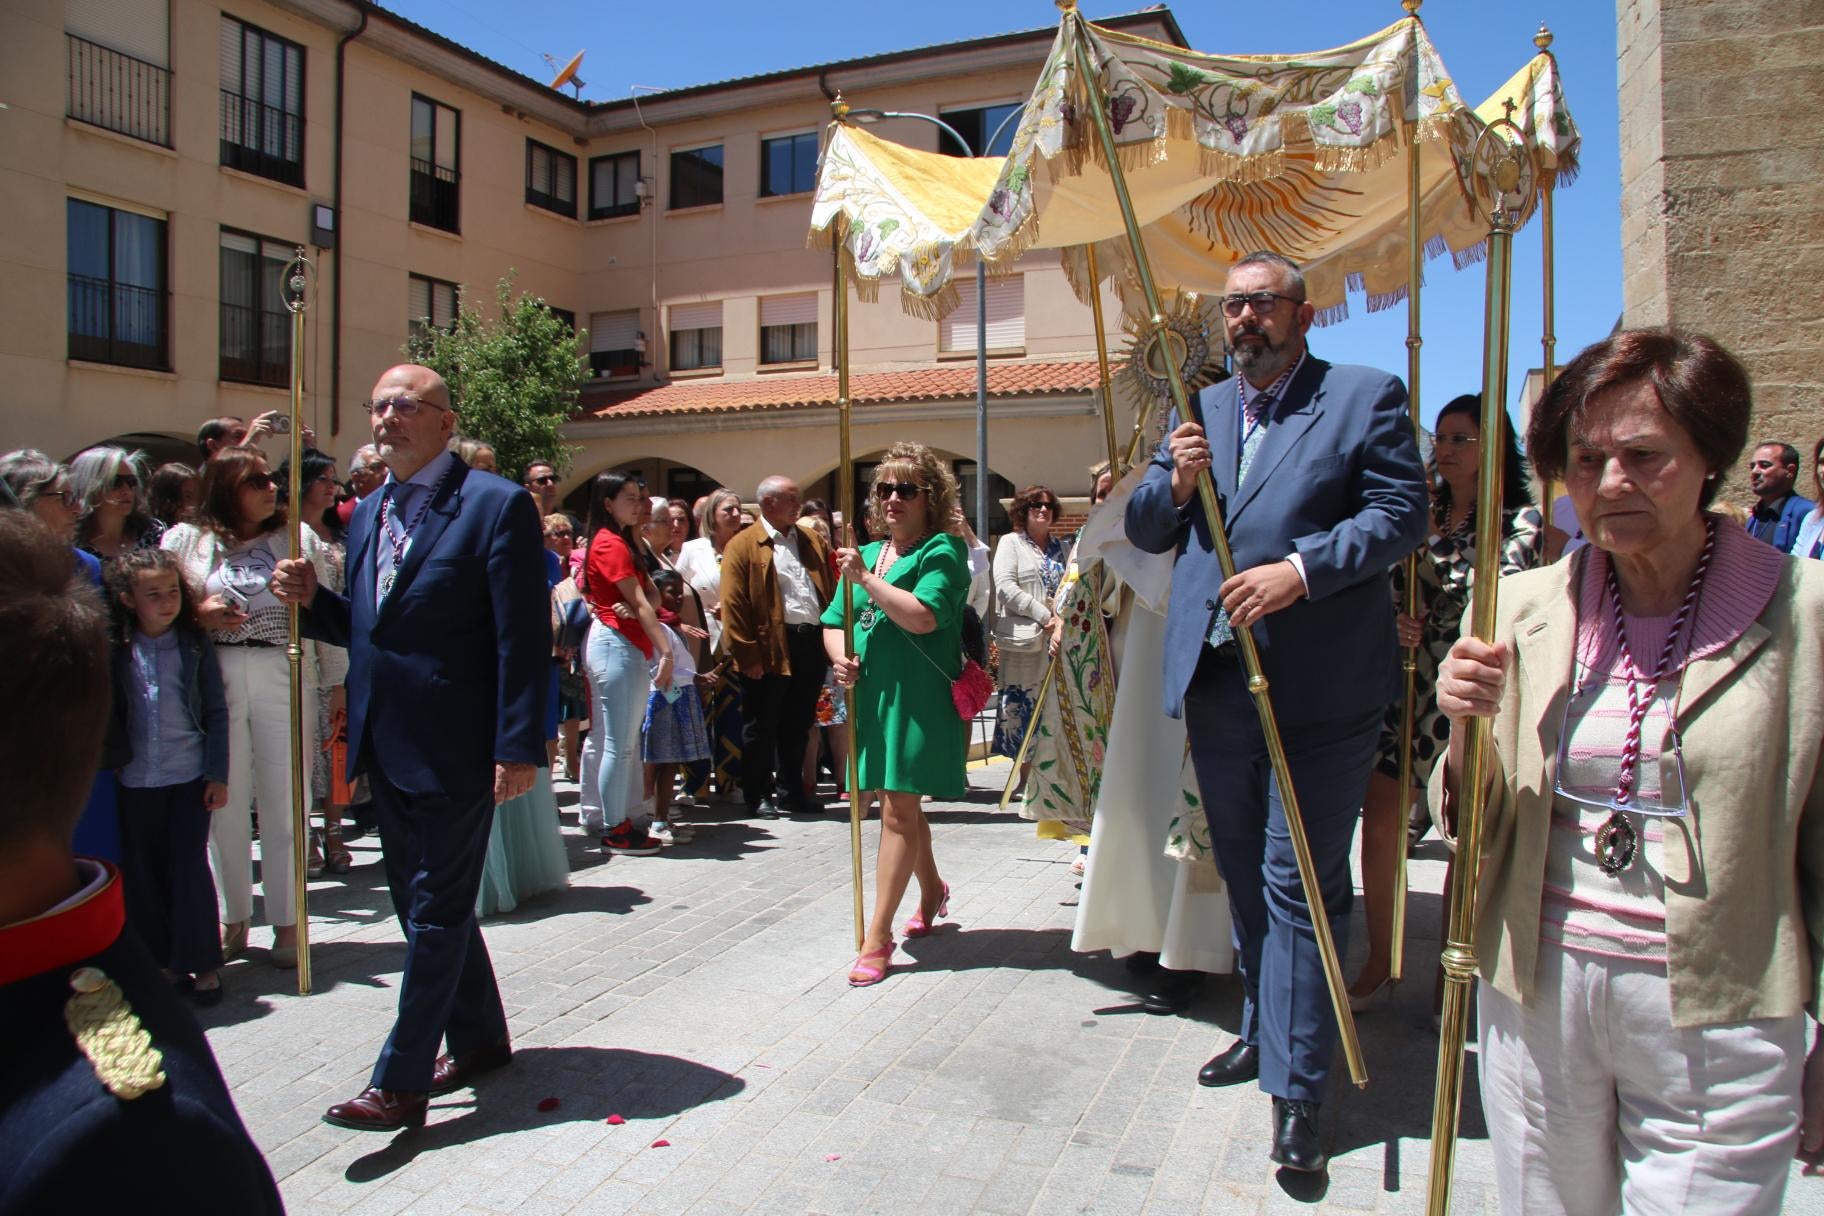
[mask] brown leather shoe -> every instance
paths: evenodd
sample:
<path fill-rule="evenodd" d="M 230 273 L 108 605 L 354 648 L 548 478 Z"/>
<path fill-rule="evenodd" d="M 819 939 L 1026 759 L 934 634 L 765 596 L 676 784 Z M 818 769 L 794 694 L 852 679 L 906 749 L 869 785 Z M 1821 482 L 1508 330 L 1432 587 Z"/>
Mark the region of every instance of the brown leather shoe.
<path fill-rule="evenodd" d="M 504 1042 L 457 1054 L 442 1054 L 434 1062 L 431 1095 L 440 1095 L 470 1086 L 481 1075 L 504 1067 L 511 1061 L 512 1051 L 510 1044 Z"/>
<path fill-rule="evenodd" d="M 350 1101 L 331 1106 L 323 1116 L 325 1122 L 356 1130 L 379 1131 L 393 1131 L 409 1127 L 416 1128 L 425 1125 L 428 1103 L 428 1094 L 403 1091 L 389 1091 L 369 1086 Z"/>

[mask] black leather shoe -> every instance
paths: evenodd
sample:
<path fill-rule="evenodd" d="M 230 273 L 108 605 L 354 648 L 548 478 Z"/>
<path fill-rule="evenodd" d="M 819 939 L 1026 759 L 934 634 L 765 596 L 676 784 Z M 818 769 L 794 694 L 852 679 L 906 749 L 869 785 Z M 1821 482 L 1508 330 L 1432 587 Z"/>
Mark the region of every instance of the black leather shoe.
<path fill-rule="evenodd" d="M 1242 1041 L 1238 1041 L 1232 1046 L 1208 1061 L 1198 1073 L 1198 1083 L 1207 1087 L 1219 1087 L 1254 1081 L 1259 1077 L 1259 1048 Z"/>
<path fill-rule="evenodd" d="M 1319 1103 L 1274 1097 L 1272 1102 L 1274 1131 L 1270 1159 L 1282 1168 L 1307 1173 L 1321 1173 L 1326 1169 L 1327 1160 L 1318 1131 Z"/>
<path fill-rule="evenodd" d="M 769 819 L 777 819 L 782 817 L 782 810 L 772 798 L 763 798 L 756 807 L 752 808 L 750 813 L 759 817 Z"/>
<path fill-rule="evenodd" d="M 1162 969 L 1154 987 L 1141 998 L 1141 1007 L 1146 1013 L 1158 1016 L 1171 1016 L 1183 1014 L 1190 1006 L 1202 984 L 1202 972 Z"/>

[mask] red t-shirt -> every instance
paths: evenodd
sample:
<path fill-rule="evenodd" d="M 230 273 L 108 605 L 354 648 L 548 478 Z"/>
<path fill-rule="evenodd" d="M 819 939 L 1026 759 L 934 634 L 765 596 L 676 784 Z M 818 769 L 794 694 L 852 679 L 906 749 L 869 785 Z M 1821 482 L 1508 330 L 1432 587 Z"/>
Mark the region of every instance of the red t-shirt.
<path fill-rule="evenodd" d="M 585 597 L 596 617 L 604 624 L 619 631 L 626 640 L 637 646 L 649 660 L 652 656 L 652 645 L 638 617 L 624 619 L 612 611 L 613 605 L 626 602 L 617 585 L 620 581 L 640 577 L 631 549 L 623 539 L 606 528 L 592 537 L 585 565 Z"/>

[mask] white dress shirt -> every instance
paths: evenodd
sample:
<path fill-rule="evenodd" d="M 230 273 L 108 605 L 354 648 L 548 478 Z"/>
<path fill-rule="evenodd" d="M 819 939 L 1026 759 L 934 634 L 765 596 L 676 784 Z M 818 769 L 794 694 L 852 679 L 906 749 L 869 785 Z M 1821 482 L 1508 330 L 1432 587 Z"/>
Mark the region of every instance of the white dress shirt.
<path fill-rule="evenodd" d="M 802 542 L 801 530 L 794 524 L 785 532 L 781 532 L 762 516 L 761 522 L 773 543 L 773 563 L 782 602 L 784 621 L 787 625 L 818 624 L 822 611 L 815 588 L 797 550 L 797 545 Z"/>

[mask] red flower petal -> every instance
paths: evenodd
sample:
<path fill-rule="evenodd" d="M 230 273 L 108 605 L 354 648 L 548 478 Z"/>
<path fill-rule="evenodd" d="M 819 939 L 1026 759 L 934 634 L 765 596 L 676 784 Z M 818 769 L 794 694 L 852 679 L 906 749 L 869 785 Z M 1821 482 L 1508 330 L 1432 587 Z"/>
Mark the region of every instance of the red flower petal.
<path fill-rule="evenodd" d="M 611 1114 L 606 1118 L 605 1122 L 610 1125 L 618 1126 L 623 1125 L 626 1121 L 620 1114 Z"/>
<path fill-rule="evenodd" d="M 833 1162 L 841 1160 L 841 1154 L 830 1153 L 832 1154 L 826 1154 L 825 1159 L 826 1162 Z"/>
<path fill-rule="evenodd" d="M 651 1147 L 658 1148 L 669 1147 L 671 1143 L 668 1139 L 659 1139 L 652 1142 Z"/>
<path fill-rule="evenodd" d="M 549 1112 L 558 1109 L 561 1104 L 561 1100 L 556 1097 L 548 1097 L 539 1101 L 536 1109 L 540 1112 Z"/>

